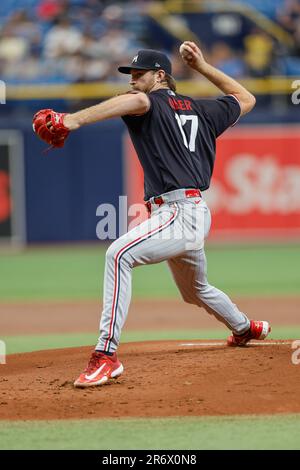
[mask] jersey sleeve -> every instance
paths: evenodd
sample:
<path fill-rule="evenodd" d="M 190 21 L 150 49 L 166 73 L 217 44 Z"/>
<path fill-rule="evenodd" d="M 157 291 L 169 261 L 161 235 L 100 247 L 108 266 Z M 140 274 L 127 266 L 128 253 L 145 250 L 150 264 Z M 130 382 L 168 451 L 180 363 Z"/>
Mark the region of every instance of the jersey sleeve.
<path fill-rule="evenodd" d="M 128 127 L 134 128 L 137 129 L 142 126 L 146 119 L 151 115 L 153 106 L 152 98 L 149 94 L 148 97 L 150 100 L 150 107 L 148 111 L 144 114 L 140 115 L 127 115 L 121 116 L 122 119 Z"/>
<path fill-rule="evenodd" d="M 216 137 L 223 133 L 226 129 L 234 125 L 238 120 L 240 116 L 241 112 L 240 104 L 238 100 L 235 96 L 231 95 L 226 95 L 214 100 L 200 100 L 196 102 L 206 117 L 214 132 Z"/>

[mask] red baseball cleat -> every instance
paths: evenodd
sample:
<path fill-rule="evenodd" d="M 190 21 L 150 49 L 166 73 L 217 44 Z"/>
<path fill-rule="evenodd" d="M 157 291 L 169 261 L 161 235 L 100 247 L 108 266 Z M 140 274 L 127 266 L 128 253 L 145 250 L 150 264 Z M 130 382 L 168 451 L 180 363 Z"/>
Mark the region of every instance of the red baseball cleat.
<path fill-rule="evenodd" d="M 117 377 L 121 375 L 124 369 L 122 364 L 118 359 L 116 353 L 111 356 L 96 351 L 92 353 L 92 354 L 86 369 L 85 370 L 74 383 L 74 386 L 82 388 L 87 387 L 101 385 L 106 383 L 109 379 Z"/>
<path fill-rule="evenodd" d="M 233 333 L 231 337 L 230 335 L 227 340 L 227 345 L 231 347 L 244 347 L 249 341 L 254 339 L 257 340 L 263 340 L 267 337 L 271 330 L 270 324 L 266 321 L 258 321 L 250 320 L 250 328 L 246 332 L 241 335 L 237 335 Z"/>

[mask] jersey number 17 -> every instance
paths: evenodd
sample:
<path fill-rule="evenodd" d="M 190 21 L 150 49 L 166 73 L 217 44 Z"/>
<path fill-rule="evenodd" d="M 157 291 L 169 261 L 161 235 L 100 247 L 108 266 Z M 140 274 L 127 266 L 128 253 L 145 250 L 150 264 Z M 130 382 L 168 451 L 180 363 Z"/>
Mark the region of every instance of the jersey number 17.
<path fill-rule="evenodd" d="M 198 128 L 198 116 L 194 115 L 179 115 L 175 113 L 175 117 L 181 133 L 185 147 L 189 149 L 192 152 L 196 151 L 195 150 L 195 142 L 197 134 Z M 191 121 L 191 129 L 189 141 L 188 143 L 187 137 L 183 128 L 188 121 Z"/>

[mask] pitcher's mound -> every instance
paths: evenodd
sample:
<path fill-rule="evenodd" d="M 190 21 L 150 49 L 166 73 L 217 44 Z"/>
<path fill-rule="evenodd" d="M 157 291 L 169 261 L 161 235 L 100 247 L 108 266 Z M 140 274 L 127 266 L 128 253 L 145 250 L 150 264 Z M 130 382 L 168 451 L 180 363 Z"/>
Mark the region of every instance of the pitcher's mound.
<path fill-rule="evenodd" d="M 93 347 L 71 348 L 10 355 L 6 365 L 1 366 L 0 391 L 1 418 L 14 420 L 121 417 L 148 417 L 222 415 L 243 414 L 263 414 L 300 412 L 300 366 L 292 363 L 291 341 L 275 341 L 255 342 L 246 348 L 229 348 L 221 341 L 181 341 L 130 343 L 121 345 L 118 354 L 125 368 L 123 375 L 117 379 L 101 387 L 82 389 L 73 389 L 73 382 L 86 365 Z"/>

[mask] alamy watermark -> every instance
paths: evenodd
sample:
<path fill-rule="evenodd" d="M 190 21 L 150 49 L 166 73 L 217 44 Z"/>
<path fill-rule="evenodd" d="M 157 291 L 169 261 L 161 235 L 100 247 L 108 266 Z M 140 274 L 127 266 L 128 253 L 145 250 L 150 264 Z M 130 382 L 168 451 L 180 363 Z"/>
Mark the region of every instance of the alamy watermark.
<path fill-rule="evenodd" d="M 300 340 L 297 340 L 293 341 L 291 346 L 293 350 L 294 348 L 295 350 L 292 354 L 291 360 L 294 365 L 299 365 L 300 363 Z"/>
<path fill-rule="evenodd" d="M 177 240 L 183 242 L 186 249 L 198 249 L 202 247 L 204 242 L 204 215 L 207 208 L 203 206 L 200 198 L 190 199 L 187 203 L 183 204 L 179 202 L 170 202 L 167 207 L 167 210 L 158 210 L 157 206 L 152 206 L 152 217 L 147 217 L 144 204 L 133 204 L 128 206 L 127 196 L 120 196 L 118 209 L 113 204 L 103 203 L 98 206 L 96 210 L 96 214 L 100 219 L 97 224 L 96 229 L 97 238 L 101 240 L 115 240 L 128 232 L 133 231 L 132 235 L 136 239 L 151 236 L 151 239 L 160 241 L 171 240 L 169 241 Z"/>
<path fill-rule="evenodd" d="M 2 364 L 6 364 L 6 346 L 5 342 L 0 340 L 0 365 Z"/>
<path fill-rule="evenodd" d="M 6 85 L 4 81 L 0 80 L 0 104 L 6 104 Z"/>
<path fill-rule="evenodd" d="M 295 90 L 292 94 L 291 99 L 293 104 L 296 105 L 300 104 L 300 80 L 294 80 L 292 83 L 292 89 L 296 89 Z"/>

